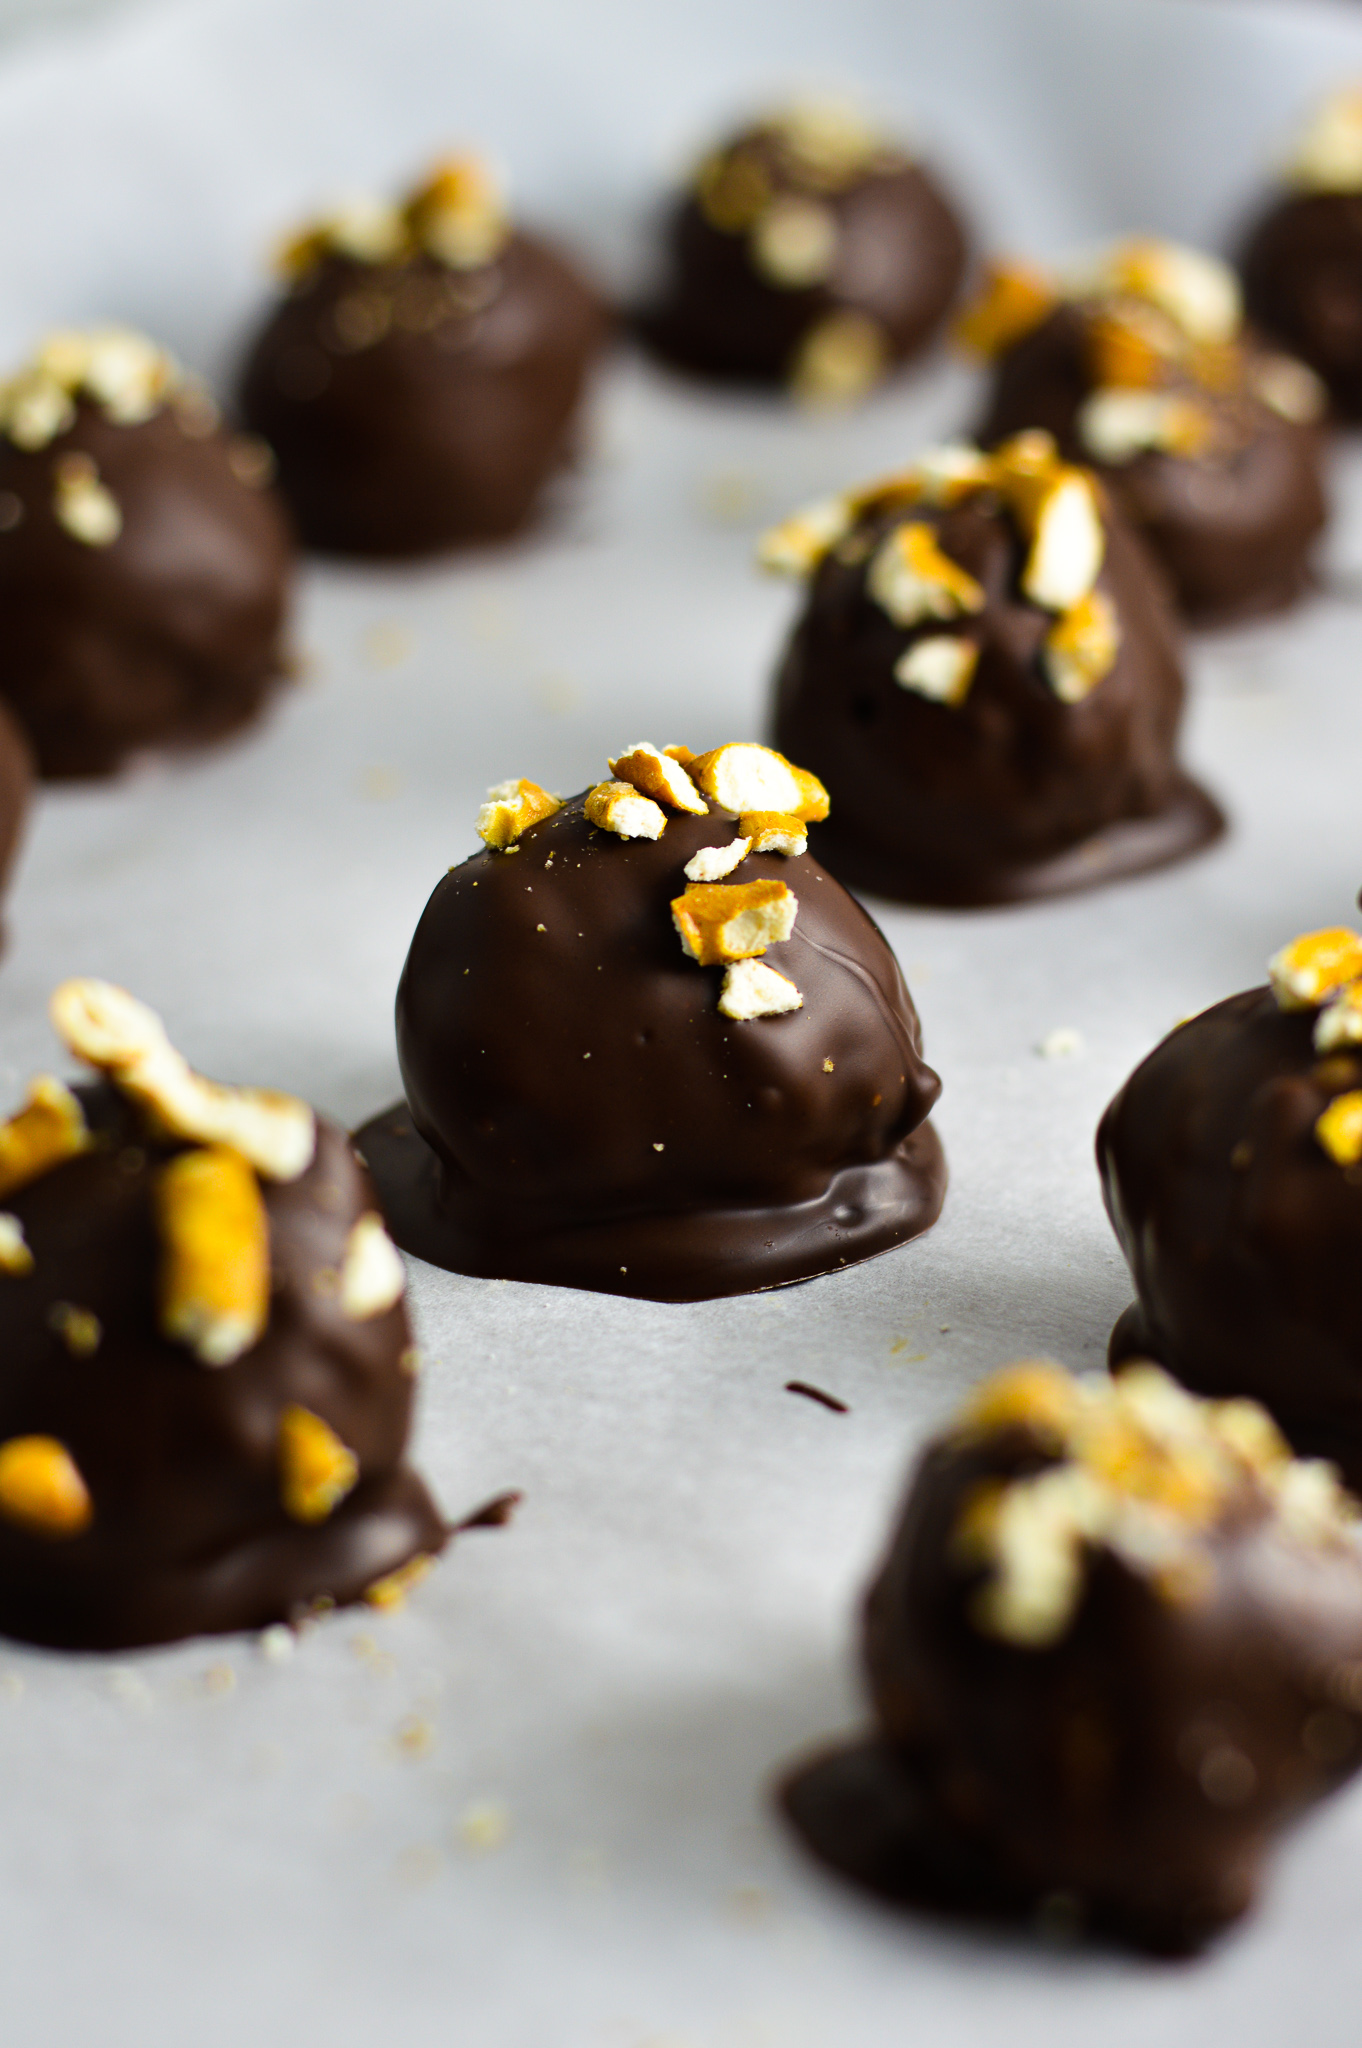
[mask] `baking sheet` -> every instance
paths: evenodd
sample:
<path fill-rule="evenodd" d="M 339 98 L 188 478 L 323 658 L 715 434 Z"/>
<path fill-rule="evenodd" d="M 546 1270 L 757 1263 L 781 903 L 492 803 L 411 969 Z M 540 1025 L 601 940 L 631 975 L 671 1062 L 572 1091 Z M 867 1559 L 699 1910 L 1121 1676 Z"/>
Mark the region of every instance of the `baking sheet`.
<path fill-rule="evenodd" d="M 1362 758 L 1362 463 L 1340 452 L 1334 589 L 1289 619 L 1196 642 L 1188 757 L 1234 809 L 1233 838 L 1196 864 L 1080 900 L 1004 914 L 881 913 L 921 1008 L 953 1176 L 944 1220 L 927 1239 L 863 1268 L 770 1296 L 671 1308 L 413 1270 L 412 1301 L 427 1364 L 416 1454 L 452 1516 L 509 1486 L 526 1494 L 513 1525 L 464 1537 L 402 1615 L 339 1614 L 276 1663 L 251 1639 L 205 1641 L 112 1662 L 0 1648 L 0 2025 L 8 2042 L 175 2048 L 399 2040 L 408 2048 L 838 2048 L 1356 2041 L 1362 1895 L 1362 1789 L 1340 1798 L 1291 1841 L 1257 1920 L 1197 1965 L 1175 1968 L 893 1918 L 823 1879 L 782 1835 L 765 1787 L 794 1752 L 857 1719 L 853 1615 L 914 1447 L 978 1374 L 1023 1352 L 1094 1364 L 1128 1290 L 1090 1162 L 1096 1116 L 1129 1067 L 1177 1017 L 1260 977 L 1265 956 L 1298 929 L 1348 918 L 1362 866 L 1357 764 Z M 995 239 L 1040 252 L 1127 228 L 1219 239 L 1320 83 L 1362 69 L 1362 26 L 1348 7 L 1197 4 L 1199 0 L 691 1 L 683 8 L 541 0 L 250 0 L 145 11 L 22 54 L 0 71 L 0 347 L 8 357 L 55 320 L 122 316 L 161 333 L 198 367 L 222 371 L 260 298 L 262 248 L 304 207 L 340 188 L 398 181 L 448 138 L 475 136 L 511 165 L 522 211 L 575 238 L 617 281 L 637 274 L 649 197 L 714 123 L 793 84 L 857 83 L 924 139 Z M 701 744 L 760 730 L 767 678 L 796 597 L 750 569 L 754 533 L 803 498 L 890 465 L 969 417 L 971 376 L 940 361 L 845 421 L 806 423 L 765 402 L 696 391 L 623 356 L 602 386 L 587 465 L 549 530 L 519 549 L 408 572 L 309 569 L 298 624 L 309 672 L 260 732 L 214 755 L 43 798 L 11 903 L 0 980 L 0 1077 L 6 1099 L 56 1054 L 42 1019 L 49 987 L 73 971 L 112 975 L 163 1009 L 179 1044 L 209 1072 L 289 1087 L 355 1121 L 396 1093 L 390 1003 L 411 927 L 439 874 L 468 851 L 483 786 L 512 773 L 579 788 L 637 733 Z M 850 1404 L 842 1417 L 782 1391 L 804 1376 Z M 1081 1033 L 1081 1053 L 1047 1060 L 1035 1048 L 1060 1027 Z"/>

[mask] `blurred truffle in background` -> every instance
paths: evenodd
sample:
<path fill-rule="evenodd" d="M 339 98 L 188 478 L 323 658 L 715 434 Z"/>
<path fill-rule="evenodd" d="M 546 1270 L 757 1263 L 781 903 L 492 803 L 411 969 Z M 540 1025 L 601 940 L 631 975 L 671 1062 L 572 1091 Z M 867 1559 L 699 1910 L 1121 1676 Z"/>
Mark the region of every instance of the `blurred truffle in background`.
<path fill-rule="evenodd" d="M 1259 327 L 1291 349 L 1324 379 L 1338 414 L 1353 421 L 1362 417 L 1362 87 L 1356 84 L 1333 95 L 1318 108 L 1284 169 L 1281 184 L 1245 241 L 1240 261 L 1248 313 Z"/>
<path fill-rule="evenodd" d="M 1217 259 L 1163 240 L 1139 239 L 1121 243 L 1063 276 L 1014 265 L 997 265 L 959 325 L 960 340 L 991 363 L 993 380 L 978 437 L 989 446 L 1033 426 L 1052 432 L 1067 457 L 1094 465 L 1162 563 L 1185 615 L 1201 623 L 1284 609 L 1310 584 L 1310 552 L 1326 521 L 1319 424 L 1328 403 L 1316 376 L 1296 359 L 1269 351 L 1246 328 L 1235 274 Z"/>
<path fill-rule="evenodd" d="M 605 304 L 574 264 L 550 244 L 513 226 L 486 166 L 466 155 L 443 162 L 401 203 L 359 202 L 307 226 L 288 243 L 281 260 L 288 293 L 271 313 L 249 356 L 240 390 L 243 414 L 276 452 L 281 484 L 305 544 L 325 552 L 399 558 L 512 535 L 532 520 L 547 480 L 571 460 L 587 375 L 608 334 Z"/>
<path fill-rule="evenodd" d="M 660 356 L 705 376 L 786 386 L 809 403 L 851 402 L 928 345 L 957 295 L 966 261 L 966 234 L 957 210 L 935 179 L 855 112 L 837 103 L 803 103 L 759 121 L 705 157 L 666 222 L 660 286 L 641 316 L 641 332 Z"/>
<path fill-rule="evenodd" d="M 228 431 L 207 391 L 155 343 L 128 329 L 108 328 L 50 334 L 25 366 L 0 387 L 0 692 L 28 733 L 44 777 L 105 775 L 140 748 L 216 738 L 250 721 L 285 673 L 284 631 L 295 554 L 287 516 L 271 485 L 272 457 L 257 439 Z"/>

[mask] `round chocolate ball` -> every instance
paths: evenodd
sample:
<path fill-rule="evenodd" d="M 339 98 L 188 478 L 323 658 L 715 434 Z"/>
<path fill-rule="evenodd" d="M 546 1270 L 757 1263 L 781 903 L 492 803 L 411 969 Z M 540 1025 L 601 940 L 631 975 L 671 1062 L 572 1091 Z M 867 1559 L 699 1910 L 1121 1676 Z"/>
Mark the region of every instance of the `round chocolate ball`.
<path fill-rule="evenodd" d="M 930 452 L 914 468 L 806 511 L 765 538 L 766 564 L 808 577 L 807 597 L 777 674 L 774 720 L 776 744 L 819 774 L 833 801 L 822 856 L 843 882 L 907 902 L 952 905 L 1004 903 L 1089 887 L 1180 858 L 1215 838 L 1224 827 L 1218 808 L 1179 768 L 1174 750 L 1185 696 L 1178 641 L 1162 586 L 1140 543 L 1088 472 L 1060 462 L 1046 435 L 1025 435 L 988 456 L 963 445 Z"/>
<path fill-rule="evenodd" d="M 866 1608 L 864 1651 L 876 1721 L 874 1736 L 808 1763 L 784 1788 L 785 1809 L 810 1848 L 840 1873 L 899 1903 L 1030 1920 L 1053 1937 L 1091 1929 L 1161 1954 L 1195 1950 L 1254 1903 L 1273 1836 L 1305 1806 L 1338 1786 L 1362 1763 L 1362 1707 L 1355 1682 L 1362 1639 L 1362 1569 L 1352 1504 L 1329 1469 L 1294 1461 L 1266 1414 L 1251 1403 L 1199 1403 L 1147 1363 L 1107 1383 L 1075 1380 L 1058 1367 L 1030 1362 L 989 1380 L 923 1456 Z"/>
<path fill-rule="evenodd" d="M 150 341 L 121 329 L 51 335 L 28 366 L 0 389 L 0 604 L 7 624 L 0 651 L 0 691 L 28 733 L 44 777 L 106 775 L 139 749 L 215 739 L 251 721 L 285 673 L 283 634 L 294 559 L 287 519 L 270 485 L 271 457 L 256 440 L 225 431 L 207 394 Z"/>
<path fill-rule="evenodd" d="M 415 1384 L 400 1259 L 382 1229 L 369 1180 L 342 1131 L 291 1098 L 208 1085 L 183 1066 L 150 1011 L 102 983 L 67 983 L 54 998 L 54 1017 L 71 1046 L 109 1077 L 75 1092 L 45 1077 L 0 1133 L 0 1631 L 57 1647 L 108 1649 L 291 1621 L 319 1604 L 395 1600 L 446 1540 L 445 1524 L 404 1456 Z"/>
<path fill-rule="evenodd" d="M 1303 363 L 1267 351 L 1244 331 L 1234 275 L 1215 260 L 1167 243 L 1122 244 L 1104 262 L 1065 286 L 1024 273 L 996 271 L 983 299 L 962 321 L 963 336 L 993 358 L 993 385 L 978 437 L 989 447 L 1027 428 L 1045 428 L 1069 457 L 1095 467 L 1168 574 L 1181 610 L 1197 622 L 1219 622 L 1283 609 L 1310 585 L 1310 553 L 1326 521 L 1319 427 L 1325 393 Z"/>
<path fill-rule="evenodd" d="M 408 1103 L 357 1134 L 397 1242 L 435 1263 L 460 1272 L 534 1280 L 665 1301 L 744 1293 L 840 1268 L 904 1242 L 935 1221 L 945 1189 L 943 1154 L 927 1117 L 941 1084 L 921 1059 L 918 1016 L 880 931 L 806 848 L 796 788 L 817 792 L 806 817 L 825 807 L 818 786 L 762 747 L 730 747 L 682 762 L 641 744 L 612 765 L 639 780 L 610 782 L 560 805 L 530 784 L 501 786 L 484 810 L 481 827 L 494 842 L 441 879 L 416 930 L 397 994 L 398 1050 Z"/>
<path fill-rule="evenodd" d="M 484 173 L 470 160 L 445 164 L 400 207 L 373 206 L 336 216 L 299 235 L 284 256 L 290 287 L 253 346 L 242 380 L 242 413 L 276 452 L 283 490 L 306 545 L 327 552 L 398 559 L 512 535 L 533 519 L 548 480 L 572 458 L 586 379 L 607 335 L 602 301 L 576 268 L 548 243 L 511 227 Z"/>
<path fill-rule="evenodd" d="M 1353 87 L 1326 100 L 1311 119 L 1285 172 L 1285 185 L 1266 206 L 1246 238 L 1239 262 L 1250 319 L 1314 370 L 1325 383 L 1337 412 L 1347 419 L 1362 419 L 1362 93 Z"/>
<path fill-rule="evenodd" d="M 1268 1407 L 1296 1448 L 1336 1460 L 1351 1485 L 1362 1489 L 1362 1303 L 1355 1277 L 1362 1238 L 1362 941 L 1344 930 L 1308 935 L 1276 957 L 1273 987 L 1239 993 L 1179 1027 L 1135 1070 L 1103 1116 L 1096 1145 L 1106 1203 L 1131 1271 L 1138 1299 L 1112 1333 L 1113 1359 L 1139 1352 L 1157 1359 L 1188 1386 L 1215 1396 L 1250 1395 Z"/>
<path fill-rule="evenodd" d="M 750 127 L 704 160 L 666 225 L 660 288 L 642 318 L 642 333 L 664 358 L 703 375 L 791 386 L 797 396 L 813 402 L 855 399 L 892 369 L 925 348 L 958 293 L 966 258 L 965 233 L 955 208 L 932 176 L 843 108 L 814 105 L 797 107 Z"/>

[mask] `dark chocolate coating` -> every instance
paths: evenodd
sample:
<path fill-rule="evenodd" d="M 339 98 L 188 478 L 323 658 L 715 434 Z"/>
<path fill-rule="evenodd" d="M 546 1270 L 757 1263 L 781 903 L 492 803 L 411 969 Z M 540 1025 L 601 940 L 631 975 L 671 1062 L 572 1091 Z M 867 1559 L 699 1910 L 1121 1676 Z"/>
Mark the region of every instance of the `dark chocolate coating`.
<path fill-rule="evenodd" d="M 33 756 L 25 734 L 0 697 L 0 891 L 7 885 L 21 841 L 30 801 L 34 776 Z"/>
<path fill-rule="evenodd" d="M 23 514 L 0 532 L 0 691 L 27 730 L 44 777 L 106 775 L 137 749 L 215 739 L 251 721 L 285 669 L 282 636 L 294 562 L 293 544 L 282 506 L 273 491 L 245 483 L 232 467 L 233 443 L 226 432 L 189 436 L 170 407 L 138 425 L 115 424 L 91 404 L 80 403 L 74 425 L 43 448 L 28 452 L 0 437 L 0 505 L 16 499 Z M 54 512 L 54 467 L 72 454 L 90 456 L 122 513 L 122 531 L 108 546 L 88 546 L 63 529 Z"/>
<path fill-rule="evenodd" d="M 314 1162 L 291 1184 L 261 1183 L 269 1221 L 273 1288 L 268 1328 L 258 1342 L 232 1365 L 212 1369 L 158 1333 L 154 1292 L 159 1253 L 152 1207 L 153 1172 L 178 1147 L 151 1143 L 123 1100 L 105 1086 L 81 1091 L 100 1147 L 66 1162 L 5 1200 L 22 1223 L 35 1266 L 27 1277 L 0 1276 L 0 1439 L 49 1434 L 66 1446 L 86 1480 L 95 1514 L 85 1533 L 58 1540 L 0 1521 L 0 1632 L 67 1648 L 110 1649 L 267 1625 L 295 1617 L 318 1599 L 347 1603 L 416 1554 L 441 1550 L 446 1528 L 419 1478 L 404 1461 L 415 1381 L 399 1361 L 411 1340 L 403 1303 L 365 1322 L 345 1319 L 333 1284 L 350 1227 L 374 1205 L 373 1191 L 342 1130 L 320 1118 Z M 280 1412 L 296 1402 L 324 1420 L 360 1461 L 360 1481 L 325 1521 L 290 1520 L 281 1503 L 276 1445 Z M 93 1356 L 72 1356 L 49 1323 L 56 1302 L 93 1311 L 104 1333 Z"/>
<path fill-rule="evenodd" d="M 240 390 L 243 414 L 277 453 L 282 488 L 306 545 L 323 552 L 401 558 L 512 535 L 532 518 L 546 480 L 569 460 L 586 377 L 604 342 L 607 322 L 602 302 L 576 269 L 547 243 L 518 231 L 489 265 L 458 272 L 423 254 L 395 267 L 329 254 L 276 307 L 251 351 Z M 362 347 L 346 339 L 346 309 L 357 305 L 375 319 L 380 335 Z"/>
<path fill-rule="evenodd" d="M 1178 1028 L 1134 1071 L 1101 1120 L 1096 1144 L 1104 1198 L 1134 1280 L 1139 1302 L 1118 1324 L 1112 1340 L 1113 1362 L 1137 1353 L 1157 1360 L 1190 1387 L 1209 1395 L 1250 1395 L 1269 1409 L 1296 1449 L 1333 1458 L 1352 1487 L 1362 1487 L 1362 1171 L 1338 1165 L 1313 1137 L 1314 1122 L 1341 1089 L 1362 1087 L 1362 1058 L 1313 1052 L 1314 1011 L 1282 1012 L 1268 988 L 1231 997 Z"/>
<path fill-rule="evenodd" d="M 808 1763 L 783 1788 L 785 1809 L 810 1848 L 841 1874 L 898 1902 L 1092 1928 L 1158 1953 L 1193 1951 L 1252 1904 L 1272 1835 L 1299 1810 L 1343 1781 L 1362 1760 L 1355 1675 L 1362 1650 L 1362 1555 L 1354 1545 L 1309 1547 L 1286 1539 L 1255 1484 L 1245 1483 L 1204 1539 L 1209 1570 L 1204 1597 L 1175 1604 L 1106 1549 L 1091 1555 L 1080 1605 L 1065 1635 L 1050 1647 L 1021 1647 L 978 1631 L 968 1613 L 980 1573 L 961 1565 L 951 1540 L 968 1497 L 980 1483 L 1038 1469 L 1052 1460 L 1037 1438 L 1017 1427 L 981 1439 L 940 1442 L 926 1452 L 866 1608 L 865 1657 L 877 1722 L 875 1737 Z M 1240 1778 L 1221 1799 L 1204 1765 L 1224 1745 Z"/>
<path fill-rule="evenodd" d="M 728 843 L 732 820 L 670 812 L 660 840 L 625 840 L 588 826 L 578 797 L 524 834 L 517 854 L 480 853 L 445 875 L 420 918 L 397 995 L 398 1049 L 409 1106 L 358 1133 L 393 1235 L 404 1247 L 454 1271 L 542 1281 L 652 1299 L 691 1300 L 756 1290 L 848 1265 L 905 1241 L 935 1221 L 945 1192 L 944 1159 L 927 1118 L 941 1083 L 921 1059 L 918 1019 L 894 958 L 871 919 L 811 857 L 748 856 L 730 881 L 786 880 L 799 900 L 794 933 L 765 956 L 803 992 L 804 1008 L 782 1016 L 735 1023 L 716 1009 L 724 970 L 701 967 L 683 952 L 668 906 L 685 889 L 684 862 L 701 847 Z"/>
<path fill-rule="evenodd" d="M 893 160 L 842 190 L 813 194 L 836 218 L 838 234 L 836 264 L 827 282 L 795 289 L 780 288 L 765 279 L 752 262 L 744 232 L 726 232 L 710 222 L 693 194 L 679 199 L 665 227 L 664 276 L 655 300 L 640 316 L 643 338 L 664 358 L 701 375 L 770 384 L 786 380 L 803 337 L 831 312 L 854 311 L 871 316 L 880 328 L 891 365 L 918 355 L 938 329 L 958 293 L 967 259 L 965 232 L 955 208 L 932 176 L 914 164 Z M 779 190 L 795 191 L 773 161 L 769 163 Z"/>
<path fill-rule="evenodd" d="M 1350 420 L 1362 419 L 1362 191 L 1287 194 L 1271 205 L 1249 235 L 1240 260 L 1247 310 L 1257 325 L 1315 370 L 1325 383 L 1338 413 Z"/>
<path fill-rule="evenodd" d="M 1027 428 L 1046 428 L 1054 435 L 1065 455 L 1096 469 L 1163 565 L 1184 614 L 1200 623 L 1217 623 L 1276 611 L 1292 604 L 1311 583 L 1309 554 L 1328 517 L 1321 476 L 1321 437 L 1316 427 L 1287 420 L 1246 390 L 1225 394 L 1197 390 L 1196 397 L 1234 439 L 1233 453 L 1192 457 L 1150 449 L 1119 465 L 1097 463 L 1078 437 L 1076 416 L 1094 387 L 1085 360 L 1086 313 L 1081 306 L 1066 302 L 1004 353 L 995 365 L 991 399 L 977 438 L 990 447 Z"/>
<path fill-rule="evenodd" d="M 982 648 L 968 696 L 959 707 L 940 704 L 898 684 L 893 667 L 906 646 L 947 629 L 936 619 L 909 630 L 896 625 L 865 587 L 873 548 L 904 513 L 871 515 L 852 536 L 872 543 L 861 562 L 826 556 L 813 580 L 777 677 L 774 744 L 817 774 L 830 792 L 832 811 L 821 842 L 827 863 L 843 882 L 903 901 L 951 905 L 1002 903 L 1083 888 L 1182 857 L 1219 836 L 1225 822 L 1213 802 L 1178 769 L 1174 749 L 1185 694 L 1176 632 L 1156 574 L 1122 519 L 1106 510 L 1107 552 L 1097 585 L 1115 607 L 1122 637 L 1115 665 L 1083 702 L 1066 705 L 1051 688 L 1040 666 L 1041 644 L 1054 619 L 1022 596 L 1017 583 L 1027 556 L 1013 522 L 1003 510 L 977 499 L 945 511 L 913 506 L 911 516 L 934 526 L 944 550 L 985 588 L 986 609 L 959 624 Z"/>

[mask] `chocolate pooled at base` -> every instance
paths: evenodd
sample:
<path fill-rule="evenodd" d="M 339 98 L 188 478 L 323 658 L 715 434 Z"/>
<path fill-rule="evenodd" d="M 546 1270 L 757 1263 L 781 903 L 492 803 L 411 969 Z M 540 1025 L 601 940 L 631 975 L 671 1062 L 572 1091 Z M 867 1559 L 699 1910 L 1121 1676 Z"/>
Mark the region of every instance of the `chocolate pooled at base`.
<path fill-rule="evenodd" d="M 1318 108 L 1284 172 L 1285 184 L 1247 234 L 1239 260 L 1248 314 L 1259 328 L 1289 349 L 1325 382 L 1337 414 L 1348 421 L 1362 419 L 1362 93 L 1355 85 L 1330 97 Z"/>
<path fill-rule="evenodd" d="M 1353 1504 L 1328 1466 L 1294 1461 L 1265 1413 L 1251 1402 L 1197 1403 L 1154 1367 L 1132 1366 L 1111 1383 L 1084 1383 L 1043 1362 L 1015 1367 L 986 1383 L 923 1456 L 865 1611 L 864 1653 L 877 1727 L 867 1740 L 830 1751 L 798 1768 L 780 1790 L 786 1814 L 810 1850 L 839 1874 L 900 1905 L 1033 1923 L 1043 1933 L 1095 1932 L 1162 1955 L 1193 1952 L 1253 1905 L 1273 1838 L 1299 1812 L 1349 1778 L 1362 1760 L 1362 1559 Z"/>
<path fill-rule="evenodd" d="M 1105 1112 L 1096 1139 L 1106 1206 L 1130 1267 L 1139 1300 L 1117 1323 L 1110 1345 L 1113 1362 L 1137 1352 L 1157 1359 L 1187 1385 L 1210 1395 L 1246 1394 L 1263 1403 L 1298 1450 L 1331 1457 L 1354 1488 L 1362 1487 L 1362 1067 L 1362 938 L 1334 930 L 1307 935 L 1275 957 L 1274 988 L 1249 989 L 1181 1024 L 1133 1073 Z"/>
<path fill-rule="evenodd" d="M 993 386 L 977 438 L 988 447 L 1031 427 L 1050 431 L 1067 457 L 1093 465 L 1166 571 L 1183 614 L 1200 623 L 1224 622 L 1284 609 L 1311 585 L 1311 551 L 1327 520 L 1319 426 L 1326 398 L 1313 373 L 1294 359 L 1269 352 L 1245 329 L 1234 274 L 1214 259 L 1163 242 L 1124 243 L 1066 287 L 1030 272 L 997 270 L 981 302 L 962 317 L 960 335 L 993 363 Z"/>
<path fill-rule="evenodd" d="M 918 1020 L 893 956 L 872 921 L 808 852 L 746 854 L 711 901 L 795 913 L 787 937 L 748 942 L 746 959 L 694 939 L 718 964 L 704 967 L 678 936 L 677 907 L 696 898 L 684 869 L 706 849 L 732 847 L 736 827 L 718 804 L 704 815 L 670 810 L 642 823 L 659 837 L 625 837 L 588 819 L 595 791 L 555 807 L 520 832 L 514 852 L 487 850 L 455 867 L 436 887 L 413 940 L 397 997 L 398 1049 L 408 1103 L 356 1134 L 396 1240 L 448 1269 L 678 1302 L 752 1291 L 840 1268 L 904 1242 L 934 1222 L 944 1197 L 945 1161 L 927 1116 L 941 1084 L 921 1058 Z"/>
<path fill-rule="evenodd" d="M 86 1057 L 107 1063 L 113 1080 L 71 1092 L 47 1079 L 0 1135 L 0 1632 L 60 1648 L 113 1649 L 296 1620 L 319 1604 L 395 1601 L 446 1542 L 446 1525 L 404 1455 L 416 1383 L 400 1261 L 381 1230 L 369 1181 L 343 1132 L 290 1099 L 202 1084 L 145 1024 L 151 1014 L 102 984 L 77 983 L 58 991 L 53 1012 Z"/>
<path fill-rule="evenodd" d="M 796 516 L 765 539 L 766 566 L 808 577 L 808 596 L 777 673 L 773 726 L 778 745 L 813 768 L 829 789 L 833 812 L 823 840 L 827 863 L 846 884 L 906 902 L 962 906 L 1015 902 L 1087 888 L 1181 859 L 1220 836 L 1225 820 L 1212 799 L 1180 769 L 1174 752 L 1185 697 L 1178 636 L 1159 580 L 1137 539 L 1085 471 L 1059 463 L 1048 436 L 1026 434 L 989 457 L 962 445 L 928 452 L 916 466 Z"/>
<path fill-rule="evenodd" d="M 327 552 L 398 559 L 513 535 L 532 519 L 548 479 L 571 460 L 587 376 L 607 337 L 604 304 L 579 272 L 548 243 L 508 225 L 483 170 L 467 159 L 438 168 L 400 209 L 376 206 L 326 222 L 297 238 L 284 258 L 291 286 L 255 342 L 241 381 L 242 412 L 278 455 L 282 488 L 306 545 Z"/>
<path fill-rule="evenodd" d="M 0 692 L 29 734 L 42 775 L 52 778 L 105 775 L 142 748 L 207 742 L 249 724 L 284 677 L 284 633 L 294 562 L 293 542 L 280 500 L 269 487 L 272 459 L 257 441 L 225 431 L 209 396 L 152 343 L 119 329 L 53 335 L 0 394 L 0 602 L 6 625 L 0 652 Z"/>
<path fill-rule="evenodd" d="M 639 320 L 644 339 L 665 359 L 705 376 L 790 386 L 796 396 L 814 403 L 851 400 L 925 347 L 957 295 L 966 262 L 965 234 L 955 209 L 929 174 L 843 109 L 818 105 L 792 108 L 744 131 L 702 162 L 689 192 L 677 200 L 667 224 L 661 285 Z"/>

